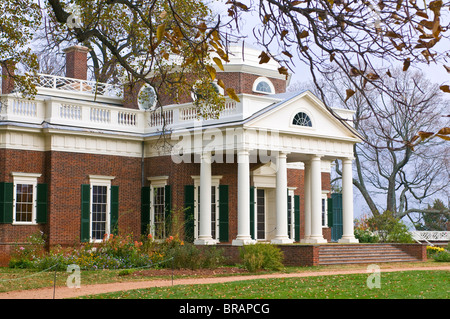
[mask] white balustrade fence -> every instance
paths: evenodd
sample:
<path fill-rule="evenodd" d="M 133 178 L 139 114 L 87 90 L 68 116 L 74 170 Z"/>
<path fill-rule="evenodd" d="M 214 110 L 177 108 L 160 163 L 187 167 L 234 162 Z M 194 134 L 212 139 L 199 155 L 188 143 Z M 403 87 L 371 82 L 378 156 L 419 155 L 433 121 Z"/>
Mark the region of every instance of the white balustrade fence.
<path fill-rule="evenodd" d="M 415 240 L 420 241 L 427 241 L 425 242 L 434 241 L 450 241 L 450 231 L 410 231 L 411 234 Z"/>

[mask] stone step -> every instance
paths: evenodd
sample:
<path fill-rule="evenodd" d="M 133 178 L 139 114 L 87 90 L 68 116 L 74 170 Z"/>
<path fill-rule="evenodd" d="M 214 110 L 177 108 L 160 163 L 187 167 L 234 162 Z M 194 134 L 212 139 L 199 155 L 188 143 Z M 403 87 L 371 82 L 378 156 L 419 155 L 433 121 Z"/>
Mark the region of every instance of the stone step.
<path fill-rule="evenodd" d="M 338 264 L 367 263 L 398 262 L 406 262 L 417 261 L 417 258 L 411 256 L 402 250 L 389 244 L 383 244 L 379 245 L 375 244 L 373 245 L 338 245 L 320 246 L 319 251 L 319 264 L 323 265 Z"/>

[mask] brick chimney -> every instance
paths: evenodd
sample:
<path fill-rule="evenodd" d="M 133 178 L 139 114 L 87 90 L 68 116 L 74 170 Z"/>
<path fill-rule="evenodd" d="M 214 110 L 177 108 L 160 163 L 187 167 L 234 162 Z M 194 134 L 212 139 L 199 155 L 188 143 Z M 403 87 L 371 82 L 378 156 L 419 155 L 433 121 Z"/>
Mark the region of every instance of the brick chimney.
<path fill-rule="evenodd" d="M 8 94 L 12 92 L 14 88 L 14 80 L 13 75 L 14 77 L 16 67 L 14 62 L 8 61 L 4 61 L 2 64 L 2 94 Z"/>
<path fill-rule="evenodd" d="M 74 78 L 83 80 L 87 80 L 87 55 L 89 51 L 89 48 L 83 46 L 75 45 L 62 50 L 66 53 L 66 77 Z"/>

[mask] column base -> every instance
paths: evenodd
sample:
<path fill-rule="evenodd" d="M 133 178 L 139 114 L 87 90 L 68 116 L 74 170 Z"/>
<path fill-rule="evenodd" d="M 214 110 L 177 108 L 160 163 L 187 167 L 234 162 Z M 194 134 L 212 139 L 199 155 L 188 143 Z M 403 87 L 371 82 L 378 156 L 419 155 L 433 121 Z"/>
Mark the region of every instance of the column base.
<path fill-rule="evenodd" d="M 307 243 L 313 244 L 328 243 L 328 241 L 322 237 L 311 237 L 307 239 L 306 238 L 304 242 Z"/>
<path fill-rule="evenodd" d="M 256 242 L 257 241 L 250 238 L 244 238 L 238 239 L 239 238 L 232 240 L 232 245 L 235 246 L 242 246 L 244 245 L 255 244 Z"/>
<path fill-rule="evenodd" d="M 194 241 L 194 245 L 215 245 L 217 244 L 217 240 L 211 238 L 209 239 L 197 239 Z"/>
<path fill-rule="evenodd" d="M 352 236 L 350 237 L 343 237 L 337 241 L 339 242 L 337 243 L 359 243 L 359 240 Z"/>
<path fill-rule="evenodd" d="M 274 244 L 291 244 L 295 241 L 287 237 L 285 238 L 275 238 L 271 240 L 271 243 Z"/>

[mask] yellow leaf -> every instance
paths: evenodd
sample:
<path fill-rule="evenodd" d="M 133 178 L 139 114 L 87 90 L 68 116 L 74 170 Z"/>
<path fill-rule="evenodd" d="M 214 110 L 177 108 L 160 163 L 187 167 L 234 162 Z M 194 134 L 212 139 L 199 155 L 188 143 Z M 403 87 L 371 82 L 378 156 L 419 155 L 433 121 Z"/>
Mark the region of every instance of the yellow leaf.
<path fill-rule="evenodd" d="M 240 102 L 240 100 L 236 94 L 234 89 L 232 88 L 227 88 L 226 91 L 229 97 L 237 102 Z"/>
<path fill-rule="evenodd" d="M 217 57 L 214 57 L 213 60 L 219 68 L 223 71 L 224 71 L 224 69 L 221 59 Z"/>
<path fill-rule="evenodd" d="M 346 92 L 346 97 L 345 102 L 352 96 L 355 94 L 355 91 L 351 89 L 347 89 Z"/>
<path fill-rule="evenodd" d="M 438 133 L 436 134 L 450 135 L 450 127 L 445 127 L 441 129 L 440 129 Z"/>
<path fill-rule="evenodd" d="M 206 65 L 206 68 L 211 77 L 211 80 L 214 81 L 216 77 L 216 72 L 215 68 L 209 65 Z"/>
<path fill-rule="evenodd" d="M 157 31 L 156 33 L 158 42 L 161 42 L 163 37 L 166 26 L 165 24 L 162 24 L 158 26 Z"/>
<path fill-rule="evenodd" d="M 223 81 L 220 79 L 218 79 L 217 83 L 221 88 L 225 89 L 225 85 Z"/>
<path fill-rule="evenodd" d="M 270 57 L 265 53 L 267 52 L 262 51 L 260 55 L 257 57 L 260 58 L 259 64 L 263 64 L 268 62 L 270 61 Z"/>

